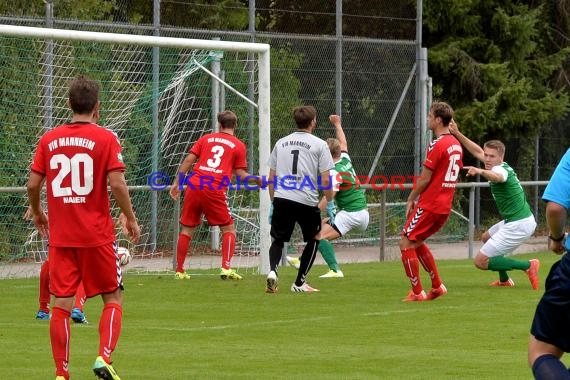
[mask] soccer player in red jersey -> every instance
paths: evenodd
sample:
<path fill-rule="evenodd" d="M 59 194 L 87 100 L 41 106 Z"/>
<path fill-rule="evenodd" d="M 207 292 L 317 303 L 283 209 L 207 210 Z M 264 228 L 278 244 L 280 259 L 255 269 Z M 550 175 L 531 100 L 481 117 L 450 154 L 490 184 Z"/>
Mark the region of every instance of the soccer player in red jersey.
<path fill-rule="evenodd" d="M 50 324 L 50 335 L 57 380 L 70 379 L 68 370 L 70 338 L 69 318 L 73 304 L 73 299 L 81 280 L 88 298 L 101 294 L 104 305 L 99 324 L 99 352 L 92 369 L 99 378 L 119 379 L 111 363 L 111 355 L 115 348 L 121 331 L 123 290 L 122 273 L 116 253 L 115 232 L 107 186 L 111 188 L 115 200 L 123 214 L 123 227 L 133 242 L 139 241 L 140 229 L 133 210 L 124 174 L 125 166 L 122 160 L 121 147 L 117 137 L 113 132 L 96 124 L 99 118 L 99 87 L 97 83 L 80 75 L 70 83 L 67 103 L 73 113 L 71 121 L 46 132 L 39 141 L 31 167 L 27 188 L 34 223 L 42 237 L 49 237 L 49 259 L 50 291 L 55 297 Z M 45 180 L 50 224 L 40 202 L 40 191 Z"/>
<path fill-rule="evenodd" d="M 403 229 L 399 245 L 405 272 L 411 283 L 412 289 L 403 301 L 417 301 L 432 300 L 448 292 L 440 277 L 433 255 L 424 241 L 438 231 L 444 224 L 449 217 L 456 185 L 462 163 L 463 154 L 461 144 L 449 131 L 449 124 L 453 118 L 453 110 L 449 105 L 443 102 L 436 102 L 431 105 L 428 116 L 428 124 L 436 138 L 429 146 L 421 175 L 414 188 L 407 199 L 406 208 L 407 221 Z M 432 287 L 428 294 L 423 290 L 419 274 L 419 267 L 420 263 L 429 274 L 432 282 Z"/>
<path fill-rule="evenodd" d="M 178 238 L 176 253 L 177 262 L 175 279 L 187 279 L 191 277 L 184 271 L 184 262 L 193 235 L 197 226 L 201 224 L 202 215 L 206 216 L 207 221 L 210 226 L 219 226 L 222 233 L 222 263 L 219 276 L 223 279 L 241 280 L 243 278 L 235 270 L 231 269 L 231 260 L 235 251 L 236 239 L 236 233 L 226 193 L 234 173 L 238 176 L 238 181 L 244 182 L 249 176 L 261 187 L 261 178 L 250 175 L 247 171 L 246 148 L 244 143 L 234 136 L 234 131 L 237 126 L 237 116 L 232 112 L 228 110 L 218 113 L 217 118 L 219 126 L 219 132 L 211 133 L 204 135 L 193 145 L 188 154 L 180 166 L 170 189 L 170 195 L 174 200 L 178 199 L 182 187 L 186 187 L 182 211 L 180 219 L 181 228 Z M 189 174 L 191 170 L 194 164 L 193 171 Z M 179 183 L 182 178 L 184 183 Z"/>

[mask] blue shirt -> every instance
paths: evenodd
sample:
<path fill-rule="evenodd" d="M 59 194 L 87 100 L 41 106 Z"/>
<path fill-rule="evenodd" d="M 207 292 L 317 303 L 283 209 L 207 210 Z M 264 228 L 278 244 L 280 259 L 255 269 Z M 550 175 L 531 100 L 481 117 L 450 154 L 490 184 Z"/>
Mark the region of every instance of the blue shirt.
<path fill-rule="evenodd" d="M 552 201 L 570 210 L 570 149 L 568 149 L 560 161 L 551 177 L 542 197 L 543 201 Z M 570 252 L 570 242 L 568 238 L 565 243 L 565 249 Z"/>

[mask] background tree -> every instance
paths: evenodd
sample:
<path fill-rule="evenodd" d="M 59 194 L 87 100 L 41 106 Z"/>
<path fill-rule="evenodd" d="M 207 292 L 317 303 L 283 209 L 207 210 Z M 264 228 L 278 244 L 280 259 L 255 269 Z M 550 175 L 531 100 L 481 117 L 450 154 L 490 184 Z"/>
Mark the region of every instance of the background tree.
<path fill-rule="evenodd" d="M 458 121 L 467 135 L 481 142 L 493 138 L 518 141 L 517 150 L 511 149 L 511 163 L 518 167 L 520 176 L 529 179 L 534 158 L 534 141 L 544 128 L 549 128 L 555 121 L 560 120 L 568 113 L 570 103 L 565 65 L 568 60 L 568 17 L 559 6 L 564 1 L 502 1 L 488 0 L 477 2 L 466 0 L 442 0 L 424 3 L 424 41 L 429 50 L 429 71 L 434 83 L 434 97 L 449 101 L 455 107 Z"/>

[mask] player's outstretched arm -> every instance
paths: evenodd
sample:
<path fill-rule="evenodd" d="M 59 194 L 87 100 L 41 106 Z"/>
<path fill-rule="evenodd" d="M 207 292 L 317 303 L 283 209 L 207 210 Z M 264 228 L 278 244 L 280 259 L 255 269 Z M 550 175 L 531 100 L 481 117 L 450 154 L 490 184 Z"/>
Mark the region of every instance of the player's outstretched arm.
<path fill-rule="evenodd" d="M 507 177 L 500 174 L 491 170 L 488 170 L 472 166 L 465 166 L 461 169 L 467 170 L 466 176 L 473 176 L 480 175 L 489 181 L 497 183 L 503 183 L 506 181 Z"/>
<path fill-rule="evenodd" d="M 329 116 L 329 120 L 333 125 L 335 128 L 336 138 L 339 140 L 340 144 L 341 151 L 349 152 L 348 151 L 347 140 L 341 124 L 341 120 L 339 115 L 334 115 L 334 114 Z"/>
<path fill-rule="evenodd" d="M 124 175 L 124 173 L 120 171 L 113 171 L 108 174 L 108 178 L 110 187 L 117 204 L 126 218 L 123 229 L 126 230 L 129 237 L 133 243 L 138 242 L 140 235 L 140 228 L 133 209 L 128 189 Z"/>

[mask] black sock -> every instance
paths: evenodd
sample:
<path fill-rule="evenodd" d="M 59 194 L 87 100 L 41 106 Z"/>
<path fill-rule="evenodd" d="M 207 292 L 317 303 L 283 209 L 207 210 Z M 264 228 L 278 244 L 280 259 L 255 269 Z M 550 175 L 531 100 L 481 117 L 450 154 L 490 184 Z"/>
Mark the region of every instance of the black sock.
<path fill-rule="evenodd" d="M 305 282 L 306 277 L 312 266 L 316 257 L 316 253 L 318 248 L 319 240 L 312 239 L 306 243 L 305 247 L 302 254 L 300 258 L 300 265 L 295 283 L 298 286 L 302 286 Z"/>
<path fill-rule="evenodd" d="M 284 244 L 284 242 L 274 240 L 271 245 L 269 251 L 270 270 L 273 271 L 277 272 L 277 267 L 279 264 L 281 260 Z"/>
<path fill-rule="evenodd" d="M 536 359 L 532 367 L 533 374 L 536 380 L 566 380 L 570 379 L 570 373 L 563 363 L 561 362 L 559 358 L 554 355 L 550 354 L 546 354 L 541 356 Z"/>

